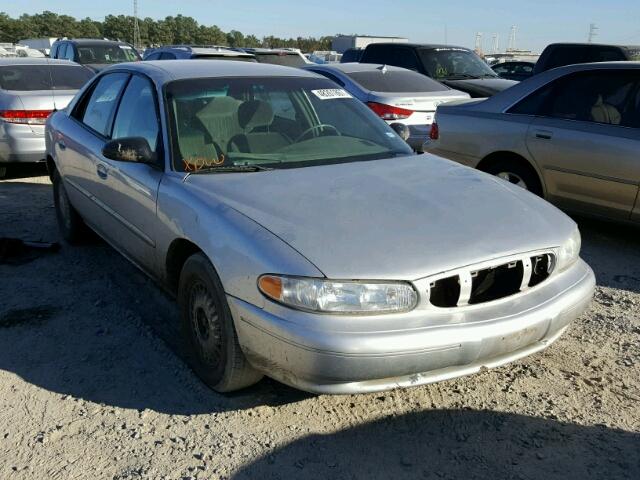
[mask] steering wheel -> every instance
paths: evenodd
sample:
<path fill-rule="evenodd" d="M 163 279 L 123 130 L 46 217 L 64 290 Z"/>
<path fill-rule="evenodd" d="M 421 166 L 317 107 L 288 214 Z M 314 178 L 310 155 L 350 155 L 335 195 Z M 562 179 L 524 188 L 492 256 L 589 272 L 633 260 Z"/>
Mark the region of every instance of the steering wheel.
<path fill-rule="evenodd" d="M 341 136 L 341 134 L 335 126 L 328 124 L 320 124 L 309 127 L 308 129 L 307 129 L 294 140 L 294 143 L 296 143 L 303 139 L 305 137 L 310 133 L 318 129 L 322 129 L 329 128 L 333 130 L 338 135 L 336 136 Z"/>

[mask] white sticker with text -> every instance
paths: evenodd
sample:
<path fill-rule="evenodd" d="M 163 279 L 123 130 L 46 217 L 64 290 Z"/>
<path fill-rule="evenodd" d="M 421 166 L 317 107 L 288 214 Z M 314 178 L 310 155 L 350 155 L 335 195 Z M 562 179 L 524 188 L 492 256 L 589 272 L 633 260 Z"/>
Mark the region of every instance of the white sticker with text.
<path fill-rule="evenodd" d="M 332 99 L 349 98 L 353 97 L 343 89 L 319 89 L 310 91 L 317 97 L 322 100 Z"/>

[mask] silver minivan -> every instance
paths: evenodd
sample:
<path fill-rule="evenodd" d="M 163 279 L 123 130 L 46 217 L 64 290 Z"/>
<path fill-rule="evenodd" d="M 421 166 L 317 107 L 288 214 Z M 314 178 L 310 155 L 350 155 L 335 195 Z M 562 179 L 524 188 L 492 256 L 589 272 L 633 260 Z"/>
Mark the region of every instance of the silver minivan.
<path fill-rule="evenodd" d="M 6 174 L 7 164 L 13 162 L 39 162 L 45 159 L 44 125 L 47 118 L 53 111 L 65 108 L 80 87 L 93 77 L 93 72 L 77 64 L 64 60 L 54 60 L 43 58 L 9 58 L 0 60 L 0 178 Z"/>

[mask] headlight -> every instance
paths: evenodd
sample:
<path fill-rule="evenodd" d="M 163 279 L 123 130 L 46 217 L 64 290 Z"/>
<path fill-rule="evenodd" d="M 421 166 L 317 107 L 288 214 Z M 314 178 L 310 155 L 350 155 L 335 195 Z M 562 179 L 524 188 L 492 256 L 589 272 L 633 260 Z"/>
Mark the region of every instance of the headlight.
<path fill-rule="evenodd" d="M 313 278 L 264 275 L 258 279 L 258 286 L 261 292 L 268 297 L 287 306 L 298 309 L 326 313 L 359 314 L 366 313 L 391 313 L 408 311 L 414 308 L 417 302 L 417 293 L 410 284 L 401 282 L 373 282 L 337 281 Z"/>
<path fill-rule="evenodd" d="M 557 265 L 560 272 L 565 270 L 571 266 L 578 259 L 581 246 L 581 237 L 577 226 L 569 238 L 563 243 L 559 249 L 558 254 Z"/>

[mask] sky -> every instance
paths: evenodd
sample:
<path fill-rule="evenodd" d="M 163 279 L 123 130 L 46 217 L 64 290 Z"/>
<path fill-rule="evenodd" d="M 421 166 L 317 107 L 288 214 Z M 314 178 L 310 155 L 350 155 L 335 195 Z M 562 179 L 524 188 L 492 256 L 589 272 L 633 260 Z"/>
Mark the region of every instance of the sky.
<path fill-rule="evenodd" d="M 177 14 L 194 17 L 200 24 L 217 25 L 225 31 L 233 29 L 260 37 L 270 35 L 285 37 L 333 35 L 339 33 L 406 37 L 415 42 L 445 43 L 470 47 L 474 46 L 477 32 L 483 32 L 483 46 L 485 51 L 491 51 L 493 35 L 497 33 L 501 51 L 507 46 L 511 25 L 517 26 L 516 47 L 540 52 L 548 43 L 563 41 L 587 41 L 590 23 L 595 23 L 598 28 L 594 42 L 640 45 L 640 0 L 584 0 L 578 1 L 526 0 L 421 0 L 325 0 L 321 2 L 286 0 L 239 0 L 234 1 L 196 0 L 138 0 L 139 16 L 158 19 Z M 85 1 L 68 0 L 0 0 L 0 10 L 14 17 L 24 13 L 35 13 L 47 10 L 80 18 L 88 17 L 101 20 L 107 15 L 132 14 L 134 0 Z"/>

